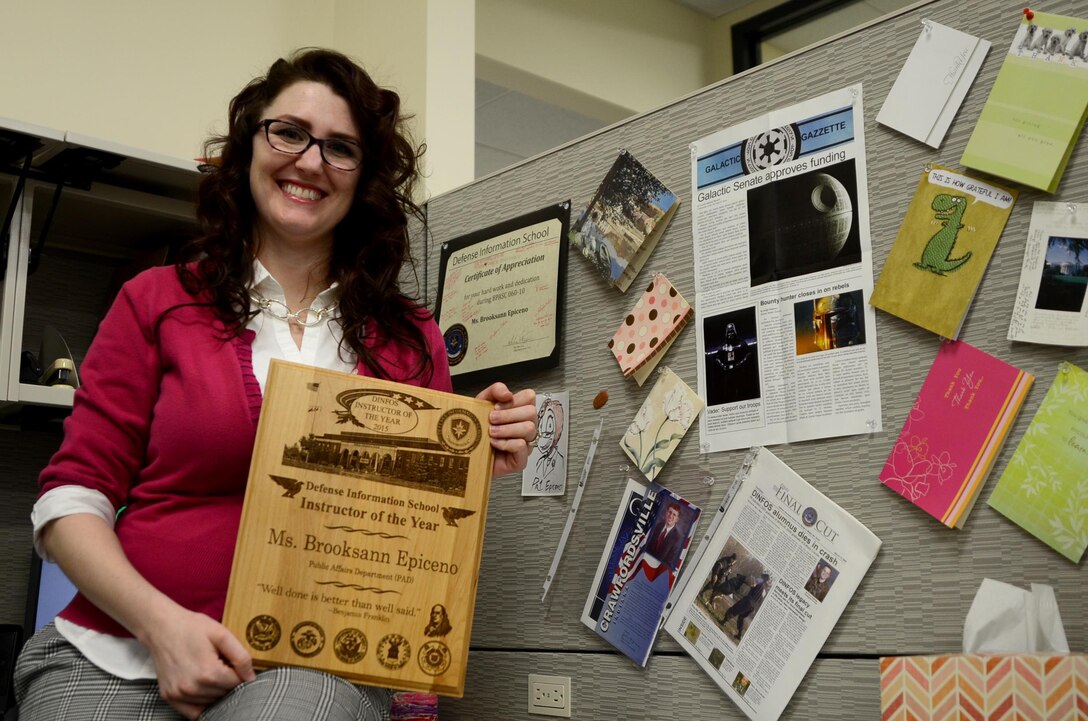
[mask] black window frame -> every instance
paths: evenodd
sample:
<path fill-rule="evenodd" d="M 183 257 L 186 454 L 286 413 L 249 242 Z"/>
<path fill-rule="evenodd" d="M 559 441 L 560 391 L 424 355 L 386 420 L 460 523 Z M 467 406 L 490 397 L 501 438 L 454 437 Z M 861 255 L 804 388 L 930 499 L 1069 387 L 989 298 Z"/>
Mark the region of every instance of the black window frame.
<path fill-rule="evenodd" d="M 761 43 L 767 39 L 843 7 L 853 4 L 858 0 L 788 0 L 788 1 L 734 25 L 731 29 L 733 64 L 733 75 L 758 66 L 762 63 Z"/>

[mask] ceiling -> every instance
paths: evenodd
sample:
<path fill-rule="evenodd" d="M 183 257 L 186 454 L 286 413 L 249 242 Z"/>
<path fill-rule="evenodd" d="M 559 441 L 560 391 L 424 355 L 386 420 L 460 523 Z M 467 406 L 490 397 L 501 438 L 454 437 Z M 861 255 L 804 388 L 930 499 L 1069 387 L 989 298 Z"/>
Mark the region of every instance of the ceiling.
<path fill-rule="evenodd" d="M 712 18 L 717 18 L 740 9 L 748 5 L 752 4 L 753 0 L 674 0 L 674 2 L 684 5 Z"/>
<path fill-rule="evenodd" d="M 803 48 L 837 34 L 845 30 L 856 27 L 914 3 L 917 0 L 857 0 L 851 4 L 818 17 L 801 26 L 770 38 L 767 43 L 784 54 Z M 695 10 L 711 18 L 717 18 L 752 4 L 755 0 L 672 0 L 677 3 Z"/>
<path fill-rule="evenodd" d="M 766 43 L 777 49 L 780 54 L 790 53 L 871 21 L 915 3 L 917 0 L 861 0 L 811 20 L 803 25 L 767 39 Z M 687 4 L 691 2 L 726 2 L 726 0 L 675 0 Z"/>
<path fill-rule="evenodd" d="M 477 78 L 476 82 L 475 121 L 476 130 L 475 175 L 481 177 L 590 133 L 604 126 L 603 122 Z"/>
<path fill-rule="evenodd" d="M 482 177 L 604 127 L 606 123 L 477 78 L 476 83 L 476 124 L 475 177 Z M 795 51 L 914 3 L 917 0 L 859 0 L 847 6 L 817 18 L 799 27 L 770 38 L 764 44 L 764 56 L 775 57 Z M 752 4 L 752 0 L 673 0 L 713 19 Z"/>

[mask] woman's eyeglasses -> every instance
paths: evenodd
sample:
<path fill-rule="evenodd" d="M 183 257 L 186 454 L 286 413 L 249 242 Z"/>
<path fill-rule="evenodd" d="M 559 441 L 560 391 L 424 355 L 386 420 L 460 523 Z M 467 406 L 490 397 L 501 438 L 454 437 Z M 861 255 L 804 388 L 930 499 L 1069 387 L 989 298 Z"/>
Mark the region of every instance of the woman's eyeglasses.
<path fill-rule="evenodd" d="M 350 140 L 335 138 L 317 138 L 303 128 L 287 121 L 272 119 L 264 119 L 260 124 L 264 130 L 267 141 L 272 148 L 280 152 L 299 155 L 305 153 L 313 144 L 318 146 L 324 162 L 334 168 L 346 171 L 356 170 L 361 164 L 363 157 L 363 148 L 357 143 Z"/>

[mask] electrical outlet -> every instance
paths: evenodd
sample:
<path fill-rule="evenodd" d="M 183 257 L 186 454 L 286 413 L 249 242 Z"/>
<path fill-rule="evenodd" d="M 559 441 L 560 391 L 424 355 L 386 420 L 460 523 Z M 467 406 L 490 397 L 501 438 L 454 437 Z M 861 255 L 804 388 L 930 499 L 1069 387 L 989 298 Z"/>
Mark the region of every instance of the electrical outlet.
<path fill-rule="evenodd" d="M 533 714 L 571 718 L 571 701 L 570 678 L 566 677 L 531 674 L 528 677 L 528 713 Z"/>

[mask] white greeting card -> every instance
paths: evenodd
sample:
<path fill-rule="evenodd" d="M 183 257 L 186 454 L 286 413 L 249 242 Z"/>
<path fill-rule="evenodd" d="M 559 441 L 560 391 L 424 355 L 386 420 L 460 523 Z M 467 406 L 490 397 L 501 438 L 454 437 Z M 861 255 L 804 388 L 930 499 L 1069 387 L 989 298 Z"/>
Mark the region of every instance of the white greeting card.
<path fill-rule="evenodd" d="M 1020 283 L 1007 336 L 1008 340 L 1066 346 L 1088 346 L 1088 204 L 1076 203 L 1036 202 L 1033 208 L 1023 262 Z"/>
<path fill-rule="evenodd" d="M 989 42 L 926 19 L 920 36 L 895 82 L 877 118 L 877 122 L 905 134 L 934 148 L 939 147 L 982 64 L 991 46 Z"/>

